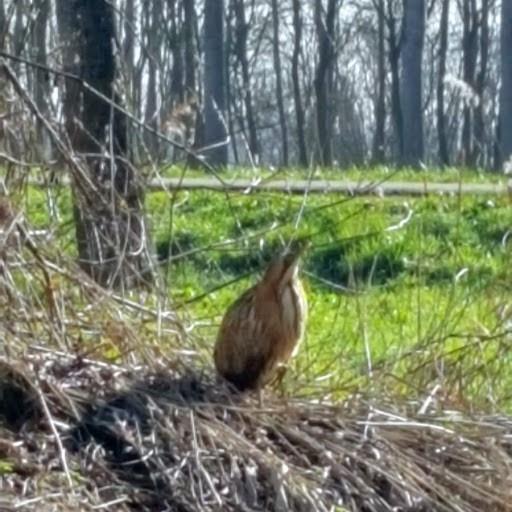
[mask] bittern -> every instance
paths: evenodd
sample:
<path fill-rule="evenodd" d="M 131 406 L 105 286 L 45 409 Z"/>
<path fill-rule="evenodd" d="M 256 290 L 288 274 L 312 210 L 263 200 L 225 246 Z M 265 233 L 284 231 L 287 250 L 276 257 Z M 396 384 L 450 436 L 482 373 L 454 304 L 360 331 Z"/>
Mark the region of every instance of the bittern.
<path fill-rule="evenodd" d="M 279 368 L 284 367 L 289 359 L 294 356 L 304 335 L 307 316 L 307 305 L 305 293 L 298 274 L 299 259 L 309 242 L 299 242 L 291 249 L 287 250 L 272 261 L 260 281 L 241 295 L 228 309 L 223 318 L 218 334 L 214 351 L 214 360 L 218 373 L 240 390 L 260 390 L 271 381 Z"/>

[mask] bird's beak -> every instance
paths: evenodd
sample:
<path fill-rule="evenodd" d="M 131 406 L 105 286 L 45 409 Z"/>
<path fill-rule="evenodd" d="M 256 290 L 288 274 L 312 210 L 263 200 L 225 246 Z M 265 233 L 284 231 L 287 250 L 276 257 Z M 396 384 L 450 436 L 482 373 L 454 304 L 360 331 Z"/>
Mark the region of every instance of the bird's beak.
<path fill-rule="evenodd" d="M 287 283 L 289 283 L 296 274 L 300 259 L 305 250 L 310 247 L 311 243 L 308 241 L 304 241 L 296 248 L 295 253 L 292 260 L 283 275 L 279 287 L 281 294 Z"/>

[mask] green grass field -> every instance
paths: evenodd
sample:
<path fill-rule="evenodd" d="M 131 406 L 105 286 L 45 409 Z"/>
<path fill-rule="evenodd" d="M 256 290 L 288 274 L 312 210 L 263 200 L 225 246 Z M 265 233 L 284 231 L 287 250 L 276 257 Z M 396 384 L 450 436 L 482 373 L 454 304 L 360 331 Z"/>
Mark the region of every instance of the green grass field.
<path fill-rule="evenodd" d="M 204 352 L 211 350 L 219 320 L 229 303 L 245 288 L 254 282 L 270 257 L 290 238 L 309 235 L 313 243 L 303 262 L 304 277 L 311 310 L 305 343 L 286 380 L 286 392 L 298 394 L 325 389 L 325 393 L 340 395 L 354 391 L 403 393 L 412 399 L 424 397 L 438 385 L 441 399 L 492 408 L 507 406 L 509 382 L 508 309 L 512 287 L 508 230 L 512 229 L 512 212 L 508 198 L 484 196 L 405 198 L 348 198 L 326 194 L 307 197 L 261 193 L 249 195 L 206 192 L 148 193 L 145 206 L 166 286 L 178 310 L 192 320 L 191 330 Z M 69 194 L 63 190 L 57 196 L 57 238 L 65 251 L 75 253 Z M 45 191 L 28 188 L 24 196 L 26 214 L 35 227 L 45 227 L 50 222 Z M 451 170 L 443 173 L 399 174 L 392 179 L 423 179 L 453 181 L 474 181 L 482 179 L 481 174 Z M 342 176 L 354 179 L 383 179 L 383 168 L 374 173 L 350 171 Z"/>

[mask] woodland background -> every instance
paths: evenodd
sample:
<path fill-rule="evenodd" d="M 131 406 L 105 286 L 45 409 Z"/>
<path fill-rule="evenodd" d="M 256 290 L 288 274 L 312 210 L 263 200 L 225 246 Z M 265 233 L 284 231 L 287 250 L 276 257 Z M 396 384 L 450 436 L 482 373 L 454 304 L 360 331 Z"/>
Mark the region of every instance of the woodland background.
<path fill-rule="evenodd" d="M 287 0 L 117 0 L 109 2 L 70 0 L 0 0 L 0 48 L 2 52 L 44 67 L 10 60 L 20 81 L 30 92 L 42 114 L 58 126 L 64 125 L 65 108 L 64 78 L 44 68 L 70 73 L 87 81 L 92 70 L 112 66 L 109 78 L 115 81 L 115 97 L 137 120 L 177 141 L 201 150 L 213 144 L 209 157 L 212 162 L 246 165 L 301 166 L 317 165 L 341 167 L 377 163 L 408 165 L 454 165 L 501 170 L 512 148 L 512 4 L 495 0 L 355 0 Z M 7 86 L 0 89 L 0 142 L 14 158 L 51 162 L 56 153 L 44 130 L 21 111 Z M 129 123 L 132 158 L 139 162 L 171 160 L 184 156 L 169 150 L 169 144 Z M 87 11 L 105 22 L 88 24 Z M 112 41 L 113 62 L 105 62 Z M 107 51 L 86 51 L 87 44 Z"/>

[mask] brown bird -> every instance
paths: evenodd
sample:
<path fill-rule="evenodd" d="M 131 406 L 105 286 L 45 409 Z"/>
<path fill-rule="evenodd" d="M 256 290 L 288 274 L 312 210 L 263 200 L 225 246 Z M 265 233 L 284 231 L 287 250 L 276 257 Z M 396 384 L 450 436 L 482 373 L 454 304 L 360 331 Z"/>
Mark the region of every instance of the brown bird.
<path fill-rule="evenodd" d="M 214 351 L 214 362 L 219 374 L 234 385 L 238 390 L 259 390 L 269 382 L 275 374 L 296 352 L 304 333 L 307 315 L 307 303 L 303 287 L 298 275 L 298 268 L 300 256 L 309 244 L 308 242 L 298 242 L 294 248 L 287 250 L 272 261 L 260 281 L 241 295 L 228 309 L 222 321 L 218 334 Z"/>

